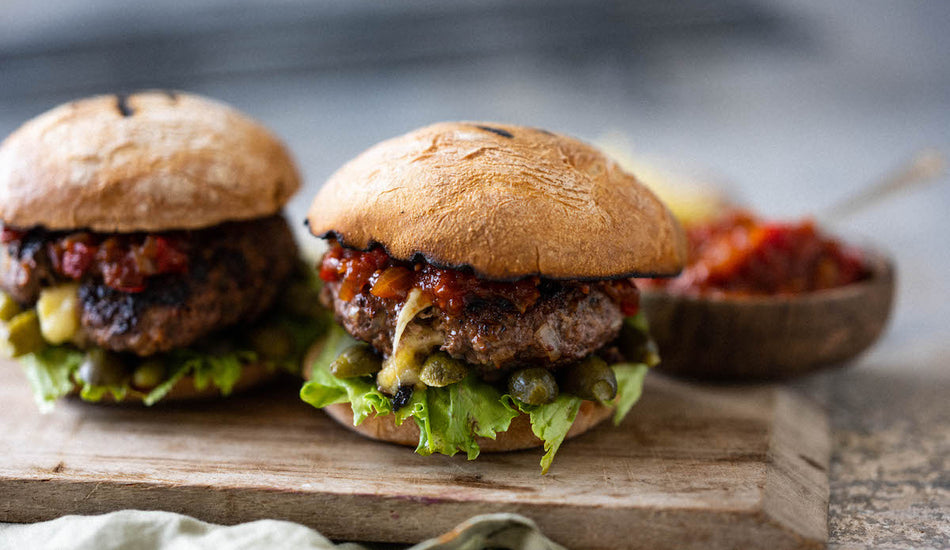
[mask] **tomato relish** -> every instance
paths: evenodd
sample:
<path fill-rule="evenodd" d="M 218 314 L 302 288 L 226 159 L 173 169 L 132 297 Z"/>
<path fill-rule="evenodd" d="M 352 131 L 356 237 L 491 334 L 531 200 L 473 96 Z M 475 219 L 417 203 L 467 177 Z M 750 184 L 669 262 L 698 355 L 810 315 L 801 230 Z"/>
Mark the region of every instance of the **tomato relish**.
<path fill-rule="evenodd" d="M 362 251 L 345 248 L 335 242 L 320 263 L 320 276 L 323 281 L 341 283 L 338 293 L 340 300 L 349 301 L 364 291 L 383 299 L 405 300 L 412 288 L 417 288 L 427 295 L 438 308 L 457 316 L 471 300 L 504 299 L 523 313 L 541 297 L 542 278 L 536 276 L 508 282 L 481 279 L 468 271 L 437 267 L 424 261 L 410 262 L 394 260 L 380 247 Z M 618 303 L 625 315 L 635 315 L 639 305 L 639 295 L 632 281 L 626 279 L 599 283 L 607 294 Z M 592 284 L 573 283 L 588 291 Z"/>
<path fill-rule="evenodd" d="M 44 240 L 47 254 L 56 273 L 69 279 L 78 280 L 88 275 L 100 275 L 107 286 L 123 292 L 136 293 L 145 290 L 148 278 L 157 275 L 187 273 L 190 260 L 185 252 L 186 244 L 183 236 L 151 234 L 120 234 L 106 235 L 87 232 L 76 232 L 57 237 L 53 236 Z M 28 231 L 4 227 L 0 236 L 0 243 L 7 244 L 20 241 L 27 236 Z"/>
<path fill-rule="evenodd" d="M 794 223 L 767 222 L 744 210 L 731 210 L 710 223 L 686 227 L 689 246 L 689 261 L 681 276 L 671 279 L 654 279 L 642 281 L 646 287 L 661 287 L 673 291 L 688 293 L 717 293 L 759 295 L 800 293 L 847 285 L 867 277 L 868 271 L 860 251 L 820 234 L 811 220 Z"/>

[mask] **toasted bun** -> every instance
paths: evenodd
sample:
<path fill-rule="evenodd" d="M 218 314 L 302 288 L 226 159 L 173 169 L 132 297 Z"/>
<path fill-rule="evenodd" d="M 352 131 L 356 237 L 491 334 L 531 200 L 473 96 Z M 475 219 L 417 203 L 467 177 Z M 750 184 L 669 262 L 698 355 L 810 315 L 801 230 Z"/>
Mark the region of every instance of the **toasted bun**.
<path fill-rule="evenodd" d="M 203 389 L 196 388 L 194 376 L 186 376 L 179 380 L 168 393 L 162 398 L 161 402 L 210 399 L 222 397 L 220 390 L 215 386 L 210 384 Z M 240 377 L 232 388 L 232 395 L 246 391 L 262 385 L 275 378 L 278 374 L 276 369 L 269 368 L 257 363 L 244 366 Z M 118 403 L 141 403 L 143 399 L 142 394 L 133 394 L 129 393 Z M 116 402 L 111 394 L 106 393 L 101 402 L 110 403 Z M 78 394 L 78 386 L 72 393 Z"/>
<path fill-rule="evenodd" d="M 25 123 L 0 145 L 0 221 L 18 227 L 44 226 L 50 229 L 86 228 L 103 232 L 154 231 L 203 228 L 221 223 L 271 215 L 279 211 L 299 187 L 298 171 L 284 145 L 262 126 L 228 106 L 195 95 L 165 92 L 145 92 L 127 96 L 98 96 L 62 105 Z"/>
<path fill-rule="evenodd" d="M 379 243 L 396 259 L 409 260 L 419 255 L 440 266 L 468 266 L 484 277 L 507 280 L 532 275 L 563 279 L 594 279 L 679 273 L 686 258 L 686 240 L 680 227 L 666 207 L 643 185 L 594 148 L 575 139 L 532 128 L 493 123 L 450 122 L 431 125 L 374 146 L 335 172 L 316 197 L 307 216 L 311 231 L 318 236 L 332 236 L 346 246 L 363 249 Z"/>
<path fill-rule="evenodd" d="M 397 426 L 392 415 L 368 417 L 360 426 L 354 426 L 352 409 L 348 403 L 330 405 L 322 409 L 343 426 L 369 438 L 408 446 L 417 447 L 419 440 L 419 429 L 416 423 L 410 420 Z M 521 414 L 512 420 L 508 430 L 498 434 L 495 440 L 481 437 L 476 439 L 481 451 L 490 452 L 501 452 L 528 449 L 543 446 L 543 442 L 533 434 L 528 414 Z M 590 401 L 583 401 L 575 420 L 566 437 L 568 439 L 586 432 L 610 416 L 614 412 L 612 408 Z"/>
<path fill-rule="evenodd" d="M 419 443 L 419 429 L 415 422 L 407 421 L 397 426 L 392 415 L 368 417 L 360 426 L 354 426 L 352 409 L 348 403 L 330 405 L 321 409 L 344 427 L 373 439 L 414 447 Z M 528 415 L 521 414 L 512 420 L 508 430 L 497 435 L 496 439 L 476 438 L 481 451 L 492 452 L 501 452 L 533 448 L 543 446 L 543 442 L 533 434 Z M 586 432 L 610 416 L 613 412 L 613 408 L 589 401 L 583 401 L 574 422 L 566 437 L 571 438 Z M 306 379 L 310 378 L 313 363 L 322 350 L 322 342 L 312 345 L 306 356 L 303 366 L 303 374 Z"/>

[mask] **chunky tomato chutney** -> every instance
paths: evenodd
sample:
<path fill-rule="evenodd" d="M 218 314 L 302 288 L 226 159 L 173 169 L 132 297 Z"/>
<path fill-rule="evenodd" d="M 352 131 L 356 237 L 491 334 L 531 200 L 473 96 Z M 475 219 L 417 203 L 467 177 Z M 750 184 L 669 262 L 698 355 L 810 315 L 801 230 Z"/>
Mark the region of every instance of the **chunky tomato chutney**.
<path fill-rule="evenodd" d="M 186 273 L 189 263 L 185 234 L 100 234 L 91 232 L 51 233 L 39 229 L 23 230 L 5 226 L 0 233 L 0 243 L 7 245 L 29 240 L 35 246 L 44 246 L 54 270 L 61 276 L 78 281 L 88 274 L 100 275 L 107 286 L 123 292 L 134 293 L 145 291 L 147 279 L 156 275 Z"/>
<path fill-rule="evenodd" d="M 529 277 L 514 281 L 494 281 L 483 279 L 467 270 L 437 267 L 425 261 L 407 262 L 393 259 L 379 246 L 366 251 L 350 249 L 334 243 L 320 262 L 320 278 L 327 282 L 341 282 L 338 298 L 348 302 L 361 293 L 367 292 L 380 298 L 402 301 L 413 288 L 417 288 L 429 297 L 434 305 L 456 316 L 472 301 L 501 299 L 509 302 L 523 313 L 540 299 L 543 280 L 539 277 Z M 600 286 L 618 304 L 625 315 L 635 315 L 639 305 L 639 293 L 631 280 L 620 280 L 591 283 Z M 590 287 L 588 283 L 576 282 L 577 287 Z"/>
<path fill-rule="evenodd" d="M 688 226 L 689 260 L 681 275 L 675 278 L 642 280 L 640 286 L 646 288 L 662 288 L 672 292 L 692 294 L 720 293 L 750 295 L 794 294 L 848 285 L 866 278 L 869 273 L 863 256 L 859 250 L 822 234 L 811 220 L 789 223 L 766 221 L 744 210 L 731 210 L 711 222 Z"/>

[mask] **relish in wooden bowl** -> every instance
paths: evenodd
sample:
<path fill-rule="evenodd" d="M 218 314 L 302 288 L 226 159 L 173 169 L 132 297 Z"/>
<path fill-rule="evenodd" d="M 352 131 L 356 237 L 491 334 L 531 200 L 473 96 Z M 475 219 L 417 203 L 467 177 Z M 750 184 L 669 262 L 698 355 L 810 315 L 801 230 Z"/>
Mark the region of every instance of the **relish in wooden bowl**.
<path fill-rule="evenodd" d="M 660 348 L 662 362 L 657 368 L 670 373 L 706 379 L 779 379 L 804 374 L 820 368 L 846 362 L 870 347 L 883 331 L 893 303 L 895 270 L 891 262 L 880 254 L 854 248 L 821 234 L 811 221 L 796 223 L 769 223 L 743 211 L 731 211 L 714 221 L 686 229 L 690 239 L 690 262 L 681 276 L 671 279 L 640 280 L 642 308 L 650 321 L 652 333 Z"/>

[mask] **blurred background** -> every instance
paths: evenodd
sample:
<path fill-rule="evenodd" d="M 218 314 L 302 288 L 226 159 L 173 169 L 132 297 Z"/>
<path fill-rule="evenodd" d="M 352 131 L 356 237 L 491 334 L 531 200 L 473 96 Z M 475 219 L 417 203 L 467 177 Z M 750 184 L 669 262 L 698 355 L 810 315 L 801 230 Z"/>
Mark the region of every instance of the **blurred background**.
<path fill-rule="evenodd" d="M 359 0 L 152 0 L 147 3 L 118 0 L 57 1 L 3 0 L 0 21 L 0 133 L 5 135 L 28 118 L 60 102 L 89 94 L 159 87 L 194 91 L 225 100 L 263 120 L 290 143 L 311 186 L 317 186 L 340 164 L 374 142 L 430 122 L 447 119 L 499 120 L 535 125 L 595 141 L 607 140 L 635 155 L 684 166 L 728 183 L 741 198 L 766 213 L 793 217 L 819 209 L 885 173 L 920 148 L 950 145 L 950 6 L 947 2 L 722 0 L 642 0 L 593 2 L 578 0 L 405 0 L 398 2 Z M 920 210 L 937 215 L 947 211 L 948 194 L 934 191 L 906 198 Z M 299 214 L 310 196 L 303 192 L 294 203 Z"/>
<path fill-rule="evenodd" d="M 287 141 L 300 163 L 308 187 L 291 204 L 291 215 L 299 221 L 317 187 L 341 164 L 375 142 L 434 121 L 454 119 L 505 121 L 543 127 L 604 145 L 616 156 L 721 184 L 731 196 L 768 215 L 791 218 L 821 211 L 895 169 L 924 147 L 950 152 L 950 3 L 944 1 L 704 0 L 667 1 L 499 0 L 155 0 L 145 3 L 120 0 L 54 1 L 0 0 L 0 135 L 6 135 L 25 120 L 61 102 L 91 94 L 162 88 L 193 91 L 224 100 L 262 120 Z M 931 228 L 950 211 L 950 187 L 936 184 L 842 220 L 836 228 L 910 257 L 941 254 L 950 268 L 950 237 Z M 944 272 L 912 273 L 913 289 L 932 295 Z"/>
<path fill-rule="evenodd" d="M 641 0 L 593 2 L 581 0 L 400 0 L 152 0 L 148 3 L 113 0 L 60 1 L 0 0 L 0 136 L 56 104 L 86 95 L 154 88 L 188 90 L 224 100 L 260 119 L 286 140 L 299 162 L 308 186 L 291 204 L 291 217 L 300 221 L 314 192 L 333 170 L 371 144 L 434 121 L 454 119 L 507 121 L 546 128 L 605 145 L 612 154 L 650 169 L 658 166 L 723 186 L 731 196 L 765 214 L 789 219 L 818 212 L 891 172 L 924 147 L 950 153 L 950 2 L 779 0 Z M 914 306 L 897 309 L 906 323 L 935 316 L 950 325 L 950 308 L 928 297 L 950 294 L 945 274 L 950 267 L 950 240 L 944 219 L 950 210 L 950 186 L 939 184 L 909 193 L 835 223 L 833 230 L 875 243 L 916 268 L 902 273 L 902 292 L 920 296 Z M 906 335 L 945 329 L 921 321 Z"/>
<path fill-rule="evenodd" d="M 371 144 L 428 123 L 448 119 L 496 120 L 542 127 L 606 145 L 613 154 L 723 185 L 729 194 L 770 217 L 793 218 L 816 213 L 886 175 L 926 147 L 950 153 L 950 2 L 865 0 L 632 0 L 626 1 L 506 0 L 151 0 L 147 2 L 0 0 L 0 135 L 6 135 L 25 120 L 63 101 L 91 94 L 162 88 L 192 91 L 224 100 L 260 119 L 286 140 L 299 161 L 308 186 L 291 204 L 291 218 L 299 221 L 314 192 L 333 170 Z M 829 402 L 837 435 L 830 522 L 833 542 L 859 541 L 864 525 L 884 525 L 899 537 L 902 519 L 946 514 L 946 446 L 950 440 L 950 413 L 945 405 L 950 385 L 946 360 L 950 353 L 947 273 L 950 269 L 950 187 L 946 179 L 843 219 L 831 220 L 830 229 L 891 252 L 899 267 L 899 301 L 888 335 L 855 369 L 806 382 L 803 389 Z M 888 466 L 862 466 L 856 457 L 916 446 L 932 450 L 934 478 L 926 482 L 901 459 Z M 894 513 L 866 504 L 882 478 L 896 482 L 903 499 Z"/>

